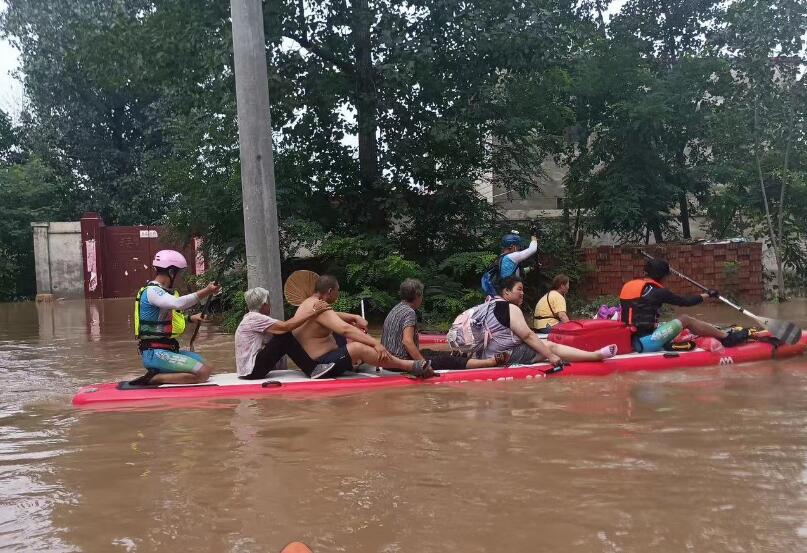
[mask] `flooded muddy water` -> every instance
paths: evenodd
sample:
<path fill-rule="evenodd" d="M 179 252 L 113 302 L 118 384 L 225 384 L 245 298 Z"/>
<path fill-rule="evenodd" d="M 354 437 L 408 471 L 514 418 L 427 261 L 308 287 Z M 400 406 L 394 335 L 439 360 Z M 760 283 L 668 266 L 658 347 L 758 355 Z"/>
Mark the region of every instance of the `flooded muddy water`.
<path fill-rule="evenodd" d="M 168 552 L 275 552 L 291 540 L 305 540 L 316 552 L 682 552 L 791 552 L 807 550 L 807 359 L 661 373 L 639 373 L 609 377 L 404 388 L 311 398 L 244 399 L 158 410 L 81 411 L 71 408 L 71 396 L 82 385 L 137 376 L 141 372 L 130 325 L 131 300 L 0 304 L 0 547 L 1 551 Z M 233 370 L 232 338 L 211 328 L 201 332 L 197 350 L 222 372 Z M 758 308 L 807 325 L 807 302 Z M 731 312 L 702 307 L 687 311 L 719 323 L 738 321 Z"/>

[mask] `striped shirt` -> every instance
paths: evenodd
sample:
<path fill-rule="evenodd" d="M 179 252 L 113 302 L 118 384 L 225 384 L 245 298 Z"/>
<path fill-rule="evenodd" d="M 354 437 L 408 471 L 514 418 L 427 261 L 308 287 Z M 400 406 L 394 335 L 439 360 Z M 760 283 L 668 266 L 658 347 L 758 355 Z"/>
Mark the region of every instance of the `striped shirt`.
<path fill-rule="evenodd" d="M 411 358 L 403 343 L 403 333 L 405 329 L 410 326 L 414 328 L 414 338 L 415 346 L 419 347 L 417 327 L 417 318 L 415 310 L 405 302 L 401 302 L 391 310 L 384 321 L 381 340 L 382 345 L 388 350 L 390 354 L 401 359 L 409 359 Z"/>

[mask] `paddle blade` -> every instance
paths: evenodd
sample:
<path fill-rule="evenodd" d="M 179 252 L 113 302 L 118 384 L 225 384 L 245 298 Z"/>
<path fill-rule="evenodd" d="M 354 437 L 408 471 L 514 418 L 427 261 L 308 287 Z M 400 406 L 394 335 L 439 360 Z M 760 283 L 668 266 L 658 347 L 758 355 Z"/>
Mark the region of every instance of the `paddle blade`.
<path fill-rule="evenodd" d="M 764 319 L 762 322 L 771 335 L 781 340 L 787 344 L 792 345 L 798 343 L 801 339 L 802 333 L 802 329 L 792 322 L 773 319 Z"/>
<path fill-rule="evenodd" d="M 320 277 L 317 273 L 307 270 L 299 270 L 292 273 L 286 281 L 284 288 L 284 295 L 289 304 L 293 306 L 299 306 L 304 300 L 312 295 L 314 291 L 316 280 Z"/>

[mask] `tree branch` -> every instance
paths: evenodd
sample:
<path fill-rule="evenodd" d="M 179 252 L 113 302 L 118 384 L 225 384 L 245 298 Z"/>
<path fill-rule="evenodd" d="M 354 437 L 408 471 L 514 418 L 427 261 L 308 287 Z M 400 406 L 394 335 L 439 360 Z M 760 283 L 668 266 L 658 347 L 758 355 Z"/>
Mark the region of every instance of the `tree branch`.
<path fill-rule="evenodd" d="M 766 192 L 759 151 L 760 146 L 759 141 L 759 100 L 757 96 L 755 100 L 754 111 L 754 139 L 755 145 L 754 152 L 760 185 L 764 203 L 766 219 L 777 263 L 779 266 L 780 250 L 779 242 L 775 233 L 770 213 L 769 204 Z"/>
<path fill-rule="evenodd" d="M 779 238 L 781 241 L 783 233 L 784 209 L 784 204 L 788 179 L 789 156 L 792 142 L 792 138 L 794 123 L 793 96 L 793 85 L 790 85 L 789 90 L 788 121 L 789 125 L 784 157 L 783 164 L 783 178 L 781 186 L 778 219 L 778 232 Z"/>
<path fill-rule="evenodd" d="M 300 37 L 289 34 L 283 35 L 287 38 L 294 41 L 300 46 L 306 49 L 317 56 L 324 61 L 328 62 L 339 68 L 342 72 L 349 76 L 354 76 L 356 71 L 355 66 L 341 59 L 329 50 L 313 42 L 306 37 Z"/>

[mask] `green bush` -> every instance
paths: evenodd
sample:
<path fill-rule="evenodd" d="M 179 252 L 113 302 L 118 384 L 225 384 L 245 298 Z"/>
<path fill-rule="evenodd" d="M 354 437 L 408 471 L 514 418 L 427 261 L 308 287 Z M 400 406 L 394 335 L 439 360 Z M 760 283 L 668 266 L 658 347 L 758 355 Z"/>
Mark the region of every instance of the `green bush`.
<path fill-rule="evenodd" d="M 590 319 L 595 318 L 599 310 L 602 305 L 613 306 L 618 306 L 620 302 L 618 297 L 613 295 L 604 295 L 597 297 L 590 301 L 586 301 L 579 298 L 575 298 L 570 301 L 568 306 L 570 310 L 571 317 L 577 319 Z"/>
<path fill-rule="evenodd" d="M 343 237 L 326 236 L 313 250 L 313 256 L 305 259 L 288 259 L 284 266 L 284 275 L 303 268 L 336 276 L 340 280 L 341 294 L 334 308 L 340 311 L 359 313 L 364 299 L 366 317 L 376 324 L 380 324 L 388 312 L 398 301 L 398 287 L 405 278 L 418 278 L 424 283 L 424 303 L 421 309 L 424 326 L 431 330 L 446 330 L 455 317 L 464 310 L 485 301 L 479 286 L 481 275 L 497 258 L 496 250 L 458 252 L 436 259 L 413 260 L 402 255 L 387 238 L 367 235 Z M 213 306 L 214 312 L 222 312 L 222 327 L 228 331 L 233 331 L 246 311 L 243 296 L 247 283 L 242 254 L 237 260 L 224 260 L 220 254 L 210 263 L 211 268 L 206 274 L 187 277 L 187 281 L 195 289 L 216 278 L 222 283 L 223 292 Z M 531 271 L 527 278 L 527 296 L 524 307 L 525 311 L 531 311 L 540 295 L 546 292 L 547 284 L 556 273 L 564 272 L 574 279 L 580 278 L 583 273 L 574 251 L 560 231 L 551 225 L 541 239 L 542 254 L 552 252 L 551 271 Z M 221 263 L 234 264 L 223 272 L 218 268 Z M 285 316 L 290 317 L 295 309 L 287 304 Z"/>

